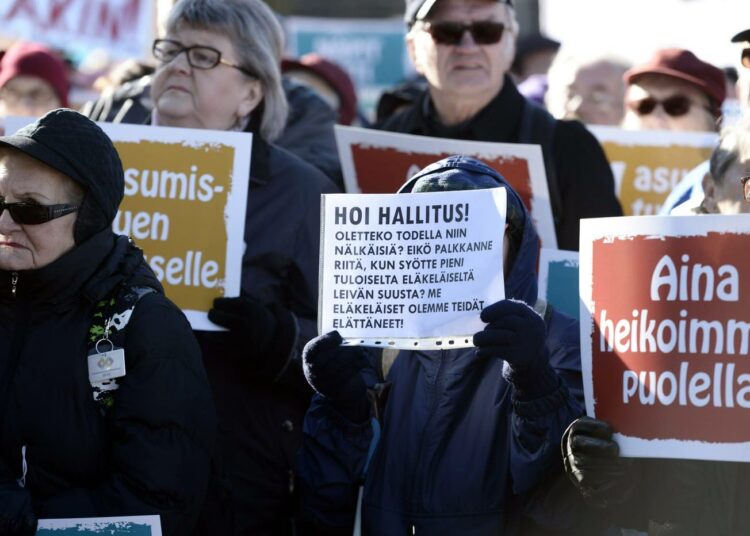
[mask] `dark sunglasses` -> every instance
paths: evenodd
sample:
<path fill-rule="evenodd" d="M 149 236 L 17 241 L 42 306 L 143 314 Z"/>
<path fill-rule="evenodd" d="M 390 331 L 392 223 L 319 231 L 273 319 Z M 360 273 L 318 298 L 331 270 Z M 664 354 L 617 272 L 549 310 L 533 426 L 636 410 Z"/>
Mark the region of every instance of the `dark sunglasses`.
<path fill-rule="evenodd" d="M 744 176 L 740 178 L 740 183 L 743 190 L 743 195 L 746 202 L 750 204 L 750 176 Z"/>
<path fill-rule="evenodd" d="M 650 115 L 655 110 L 657 106 L 661 105 L 665 112 L 672 117 L 679 117 L 687 114 L 696 103 L 686 96 L 682 95 L 674 95 L 663 100 L 659 100 L 652 97 L 647 97 L 643 99 L 628 102 L 627 105 L 630 109 L 640 116 Z M 702 106 L 705 109 L 710 112 L 710 107 Z"/>
<path fill-rule="evenodd" d="M 491 21 L 475 21 L 469 24 L 451 21 L 436 21 L 432 22 L 424 22 L 423 27 L 431 36 L 434 42 L 438 44 L 451 45 L 456 45 L 460 43 L 465 32 L 469 31 L 474 42 L 478 45 L 488 45 L 497 43 L 502 39 L 505 27 L 503 23 Z"/>
<path fill-rule="evenodd" d="M 742 49 L 741 58 L 741 64 L 746 68 L 750 69 L 750 47 L 749 47 Z"/>
<path fill-rule="evenodd" d="M 255 74 L 249 70 L 241 66 L 223 59 L 220 51 L 212 47 L 200 45 L 196 45 L 187 47 L 177 41 L 166 39 L 156 39 L 153 43 L 152 50 L 153 56 L 158 60 L 164 63 L 168 63 L 172 61 L 182 52 L 186 53 L 188 64 L 195 69 L 208 70 L 212 69 L 221 64 L 234 68 L 253 78 L 258 78 Z"/>
<path fill-rule="evenodd" d="M 32 225 L 41 224 L 77 211 L 81 205 L 69 204 L 40 205 L 29 203 L 6 203 L 0 200 L 0 216 L 7 209 L 15 223 Z"/>

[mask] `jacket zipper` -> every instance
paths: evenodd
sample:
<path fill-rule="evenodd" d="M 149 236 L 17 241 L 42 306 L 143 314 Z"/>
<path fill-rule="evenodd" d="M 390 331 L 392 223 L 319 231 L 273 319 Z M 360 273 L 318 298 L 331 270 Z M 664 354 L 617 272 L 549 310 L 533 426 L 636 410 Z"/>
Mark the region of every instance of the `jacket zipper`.
<path fill-rule="evenodd" d="M 19 277 L 17 272 L 12 272 L 11 277 L 11 290 L 12 296 L 15 300 L 17 293 L 17 287 L 18 279 Z"/>
<path fill-rule="evenodd" d="M 417 459 L 418 461 L 417 470 L 414 476 L 411 498 L 417 497 L 415 492 L 419 491 L 420 503 L 422 502 L 421 491 L 424 479 L 422 475 L 422 468 L 426 462 L 424 454 L 425 444 L 425 439 L 428 434 L 429 428 L 437 408 L 442 392 L 442 381 L 446 356 L 445 350 L 440 350 L 440 360 L 435 380 L 435 387 L 430 407 L 420 439 Z"/>

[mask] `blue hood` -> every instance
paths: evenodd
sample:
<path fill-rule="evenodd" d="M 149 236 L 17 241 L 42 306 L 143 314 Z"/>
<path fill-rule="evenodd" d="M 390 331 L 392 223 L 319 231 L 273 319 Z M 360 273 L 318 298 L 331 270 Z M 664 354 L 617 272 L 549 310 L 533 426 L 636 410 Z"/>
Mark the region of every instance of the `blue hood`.
<path fill-rule="evenodd" d="M 475 159 L 464 156 L 452 156 L 429 165 L 416 174 L 399 189 L 399 193 L 406 193 L 430 191 L 448 191 L 489 188 L 503 186 L 507 191 L 507 218 L 511 229 L 516 229 L 520 240 L 512 241 L 508 259 L 512 266 L 505 278 L 505 297 L 522 300 L 533 307 L 537 299 L 537 271 L 539 244 L 539 239 L 529 214 L 519 196 L 505 178 L 494 169 Z"/>

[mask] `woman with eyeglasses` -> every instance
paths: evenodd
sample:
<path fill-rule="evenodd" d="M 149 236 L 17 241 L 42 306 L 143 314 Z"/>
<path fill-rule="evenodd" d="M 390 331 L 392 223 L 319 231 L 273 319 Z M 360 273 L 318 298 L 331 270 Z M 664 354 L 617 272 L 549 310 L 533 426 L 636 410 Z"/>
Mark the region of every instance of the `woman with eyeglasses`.
<path fill-rule="evenodd" d="M 215 440 L 216 417 L 198 345 L 183 314 L 167 298 L 140 251 L 124 236 L 113 235 L 111 226 L 124 192 L 123 168 L 112 142 L 96 124 L 73 110 L 57 109 L 11 136 L 0 137 L 0 534 L 8 536 L 35 534 L 37 519 L 159 515 L 163 535 L 189 535 L 198 518 L 208 482 L 211 450 Z"/>
<path fill-rule="evenodd" d="M 320 171 L 273 144 L 285 125 L 287 112 L 278 59 L 283 48 L 283 31 L 271 10 L 261 0 L 182 0 L 176 3 L 167 20 L 165 37 L 155 40 L 152 53 L 159 62 L 151 85 L 152 125 L 252 132 L 250 180 L 240 296 L 216 300 L 208 318 L 228 330 L 222 332 L 196 332 L 217 403 L 220 426 L 219 453 L 231 487 L 231 500 L 214 493 L 208 497 L 207 512 L 210 527 L 234 514 L 235 531 L 240 534 L 285 534 L 290 531 L 295 483 L 295 454 L 301 442 L 303 416 L 311 396 L 302 373 L 299 354 L 306 341 L 316 335 L 320 194 L 336 190 Z"/>
<path fill-rule="evenodd" d="M 647 63 L 634 67 L 625 73 L 624 78 L 627 85 L 625 97 L 625 116 L 622 123 L 623 128 L 633 130 L 717 131 L 721 112 L 721 107 L 726 95 L 726 82 L 724 73 L 716 67 L 697 58 L 692 52 L 682 49 L 665 49 L 657 51 Z"/>

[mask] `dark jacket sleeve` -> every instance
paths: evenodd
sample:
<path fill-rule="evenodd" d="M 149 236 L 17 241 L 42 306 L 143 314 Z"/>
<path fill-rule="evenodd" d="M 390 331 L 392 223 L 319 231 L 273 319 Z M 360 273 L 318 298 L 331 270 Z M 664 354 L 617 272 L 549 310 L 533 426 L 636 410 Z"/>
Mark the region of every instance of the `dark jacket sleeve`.
<path fill-rule="evenodd" d="M 513 406 L 512 422 L 513 434 L 511 445 L 511 471 L 514 492 L 519 494 L 528 492 L 548 475 L 562 468 L 560 441 L 563 433 L 572 420 L 584 414 L 578 324 L 576 320 L 552 310 L 552 318 L 548 324 L 547 343 L 550 367 L 540 375 L 540 381 L 548 381 L 552 388 L 542 395 L 534 398 L 527 398 L 514 392 L 512 396 Z"/>
<path fill-rule="evenodd" d="M 616 196 L 613 174 L 604 152 L 598 141 L 579 121 L 557 121 L 554 143 L 554 157 L 561 197 L 563 217 L 558 235 L 559 249 L 578 251 L 579 247 L 580 219 L 623 215 L 622 209 Z"/>
<path fill-rule="evenodd" d="M 210 459 L 215 438 L 215 412 L 199 349 L 187 321 L 182 313 L 161 294 L 144 296 L 137 306 L 128 325 L 125 346 L 127 374 L 121 380 L 110 411 L 111 445 L 109 474 L 96 488 L 72 489 L 34 504 L 39 518 L 120 516 L 127 515 L 160 515 L 164 535 L 180 535 L 189 534 L 199 514 L 207 487 Z"/>

